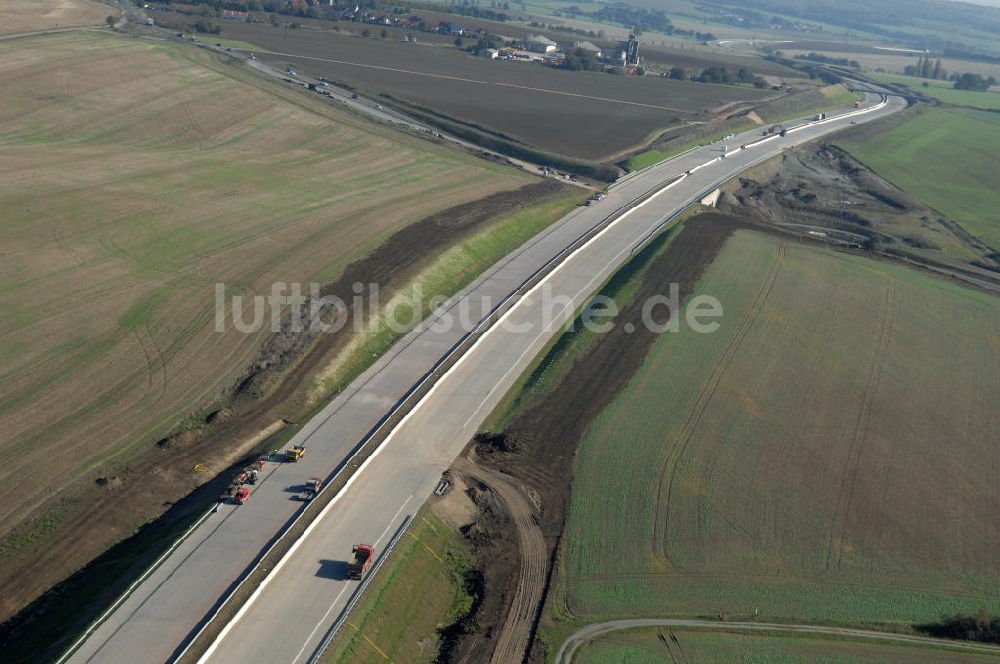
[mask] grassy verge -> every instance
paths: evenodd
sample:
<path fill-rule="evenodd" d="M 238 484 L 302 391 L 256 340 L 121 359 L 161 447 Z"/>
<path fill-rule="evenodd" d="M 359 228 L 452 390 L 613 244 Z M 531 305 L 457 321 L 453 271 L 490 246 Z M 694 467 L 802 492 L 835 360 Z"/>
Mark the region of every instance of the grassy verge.
<path fill-rule="evenodd" d="M 799 107 L 793 107 L 783 112 L 779 110 L 773 115 L 767 113 L 768 103 L 755 110 L 766 124 L 775 124 L 798 118 L 806 117 L 817 112 L 824 111 L 839 107 L 847 107 L 862 96 L 848 90 L 841 85 L 833 85 L 818 89 L 815 94 L 818 100 L 815 104 L 809 104 Z M 697 138 L 664 151 L 652 149 L 633 155 L 628 161 L 629 171 L 639 170 L 668 159 L 696 146 L 710 144 L 731 133 L 737 134 L 755 128 L 756 124 L 749 121 L 742 124 L 721 130 L 711 135 Z M 772 105 L 780 110 L 781 106 L 780 100 Z"/>
<path fill-rule="evenodd" d="M 438 631 L 467 613 L 474 599 L 465 590 L 464 575 L 470 568 L 471 556 L 459 534 L 425 510 L 422 516 L 418 516 L 379 576 L 374 580 L 365 597 L 355 610 L 335 642 L 327 662 L 333 664 L 380 661 L 405 662 L 434 662 L 441 642 Z"/>
<path fill-rule="evenodd" d="M 578 312 L 571 328 L 554 338 L 518 380 L 480 428 L 490 431 L 502 431 L 513 416 L 532 401 L 555 388 L 567 374 L 575 361 L 581 357 L 601 339 L 602 335 L 586 328 Z M 612 299 L 620 308 L 632 300 L 651 261 L 666 248 L 671 239 L 681 232 L 685 220 L 703 211 L 703 206 L 695 205 L 681 213 L 672 227 L 658 236 L 637 255 L 616 272 L 590 300 L 600 297 Z M 584 310 L 590 305 L 589 301 L 580 311 Z"/>
<path fill-rule="evenodd" d="M 995 249 L 1000 250 L 1000 224 L 996 212 L 1000 207 L 1000 189 L 996 185 L 996 174 L 1000 169 L 1000 116 L 994 113 L 964 109 L 933 108 L 914 113 L 909 121 L 897 125 L 886 131 L 857 131 L 838 139 L 838 143 L 866 165 L 922 202 L 954 220 Z"/>
<path fill-rule="evenodd" d="M 756 124 L 748 122 L 731 129 L 722 130 L 706 137 L 702 137 L 677 146 L 669 150 L 663 151 L 652 149 L 634 155 L 628 161 L 628 167 L 630 171 L 640 170 L 675 156 L 694 147 L 712 143 L 732 133 L 740 133 L 753 128 Z"/>
<path fill-rule="evenodd" d="M 431 300 L 452 296 L 474 280 L 480 274 L 525 242 L 564 216 L 581 203 L 579 191 L 571 190 L 549 201 L 502 218 L 465 240 L 445 251 L 411 281 L 408 287 L 387 303 L 380 318 L 354 339 L 349 347 L 318 379 L 319 392 L 328 393 L 340 390 L 363 371 L 405 333 L 391 326 L 386 316 L 386 310 L 393 309 L 398 321 L 408 323 L 405 329 L 411 329 L 416 321 L 416 315 L 425 316 L 431 312 Z"/>
<path fill-rule="evenodd" d="M 954 89 L 953 82 L 875 72 L 868 72 L 867 75 L 873 79 L 880 82 L 901 85 L 945 103 L 958 106 L 967 106 L 989 110 L 1000 110 L 1000 92 L 990 90 L 981 92 Z"/>

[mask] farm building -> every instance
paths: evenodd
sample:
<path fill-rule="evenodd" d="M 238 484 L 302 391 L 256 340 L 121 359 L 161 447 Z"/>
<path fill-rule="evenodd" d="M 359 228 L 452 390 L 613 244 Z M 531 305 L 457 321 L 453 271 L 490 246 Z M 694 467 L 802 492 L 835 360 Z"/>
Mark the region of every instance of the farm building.
<path fill-rule="evenodd" d="M 602 49 L 599 47 L 588 41 L 578 41 L 574 43 L 573 49 L 581 49 L 588 52 L 593 53 L 596 58 L 602 58 Z"/>
<path fill-rule="evenodd" d="M 556 50 L 557 46 L 556 42 L 549 39 L 542 35 L 529 35 L 527 39 L 524 42 L 524 47 L 526 50 L 538 53 L 550 53 Z"/>
<path fill-rule="evenodd" d="M 484 48 L 479 51 L 479 55 L 487 59 L 498 59 L 499 55 L 499 50 L 494 48 Z"/>

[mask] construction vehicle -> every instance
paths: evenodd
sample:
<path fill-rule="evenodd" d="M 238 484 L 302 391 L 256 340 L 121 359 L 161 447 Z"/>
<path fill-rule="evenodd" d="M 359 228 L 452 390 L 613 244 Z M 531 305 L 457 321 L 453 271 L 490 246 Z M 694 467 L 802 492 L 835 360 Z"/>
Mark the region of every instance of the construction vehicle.
<path fill-rule="evenodd" d="M 787 133 L 788 130 L 784 128 L 782 128 L 779 133 L 779 136 L 784 137 L 788 134 Z"/>
<path fill-rule="evenodd" d="M 311 500 L 318 493 L 322 483 L 322 479 L 317 477 L 312 477 L 306 482 L 304 490 L 297 495 L 298 500 L 305 502 Z"/>
<path fill-rule="evenodd" d="M 347 563 L 347 572 L 348 578 L 360 580 L 363 579 L 375 557 L 375 550 L 373 546 L 364 544 L 353 545 L 352 551 L 354 555 L 354 560 Z"/>
<path fill-rule="evenodd" d="M 294 446 L 285 452 L 285 457 L 286 461 L 291 462 L 296 462 L 304 456 L 306 450 L 306 446 Z"/>
<path fill-rule="evenodd" d="M 250 489 L 244 486 L 237 489 L 232 497 L 237 504 L 241 505 L 246 503 L 249 497 L 250 493 Z"/>
<path fill-rule="evenodd" d="M 855 101 L 854 103 L 854 107 L 855 109 L 859 109 L 861 106 L 861 102 L 859 101 Z"/>

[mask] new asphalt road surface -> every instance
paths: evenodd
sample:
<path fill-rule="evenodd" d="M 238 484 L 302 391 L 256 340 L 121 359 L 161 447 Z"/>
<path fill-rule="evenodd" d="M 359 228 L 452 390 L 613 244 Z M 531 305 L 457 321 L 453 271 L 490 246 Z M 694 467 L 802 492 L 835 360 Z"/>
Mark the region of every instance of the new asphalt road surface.
<path fill-rule="evenodd" d="M 354 475 L 350 484 L 327 506 L 309 531 L 270 573 L 261 587 L 209 647 L 202 660 L 215 663 L 308 662 L 359 583 L 346 578 L 345 567 L 354 543 L 374 544 L 379 551 L 407 516 L 414 515 L 446 469 L 531 360 L 598 287 L 676 213 L 737 173 L 794 145 L 813 140 L 845 126 L 879 118 L 906 106 L 900 98 L 869 95 L 861 111 L 845 111 L 824 121 L 790 123 L 788 136 L 773 136 L 762 142 L 760 129 L 737 136 L 725 142 L 699 148 L 623 179 L 596 205 L 580 207 L 501 261 L 395 346 L 299 431 L 291 443 L 307 445 L 307 455 L 297 463 L 269 464 L 246 505 L 226 504 L 207 516 L 77 644 L 68 661 L 139 664 L 174 660 L 272 539 L 302 508 L 294 496 L 309 476 L 329 477 L 378 422 L 479 320 L 547 264 L 551 271 L 525 296 L 517 295 L 498 322 L 490 326 L 414 407 Z"/>

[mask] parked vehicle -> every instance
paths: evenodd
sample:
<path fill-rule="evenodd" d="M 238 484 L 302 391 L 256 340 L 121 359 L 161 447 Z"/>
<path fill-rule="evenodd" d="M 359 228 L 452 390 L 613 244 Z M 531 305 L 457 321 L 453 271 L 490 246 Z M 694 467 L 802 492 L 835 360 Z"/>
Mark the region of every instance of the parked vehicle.
<path fill-rule="evenodd" d="M 317 477 L 312 477 L 306 482 L 304 490 L 299 493 L 297 497 L 300 501 L 308 501 L 315 497 L 318 493 L 322 483 L 322 479 Z"/>
<path fill-rule="evenodd" d="M 233 496 L 235 502 L 240 505 L 245 504 L 248 500 L 249 496 L 251 492 L 248 487 L 243 486 L 236 490 Z"/>
<path fill-rule="evenodd" d="M 306 446 L 294 446 L 286 451 L 285 457 L 287 461 L 291 462 L 295 462 L 302 458 L 306 451 Z"/>

